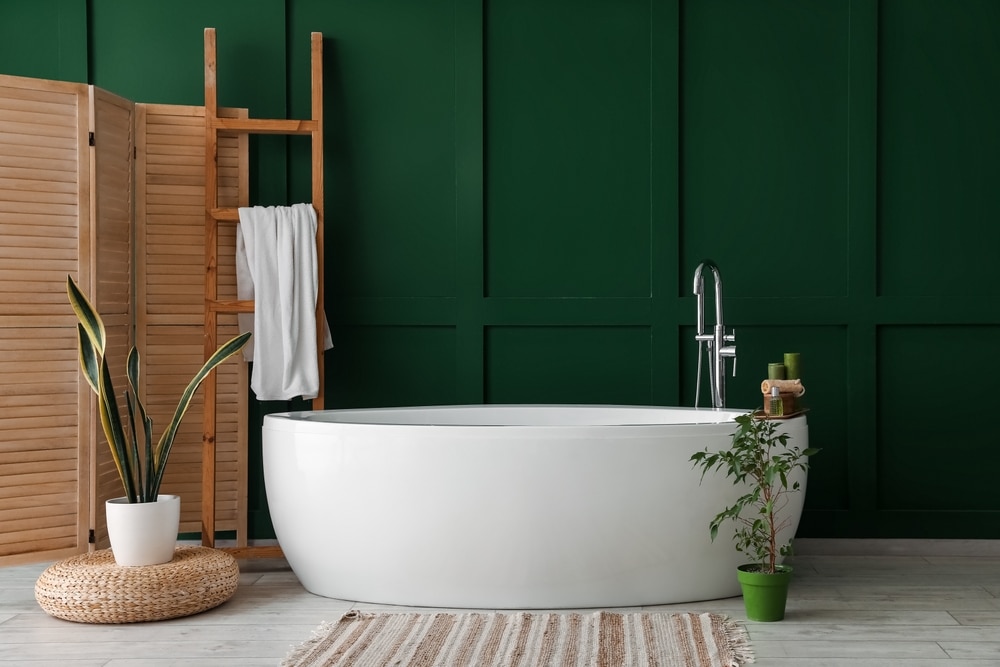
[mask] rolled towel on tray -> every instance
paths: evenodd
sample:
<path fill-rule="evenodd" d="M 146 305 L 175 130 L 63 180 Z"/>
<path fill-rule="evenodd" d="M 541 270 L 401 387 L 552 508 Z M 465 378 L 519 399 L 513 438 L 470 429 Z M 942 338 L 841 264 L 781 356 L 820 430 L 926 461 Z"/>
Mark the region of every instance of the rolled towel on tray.
<path fill-rule="evenodd" d="M 771 380 L 769 379 L 762 382 L 761 388 L 763 395 L 771 395 L 771 387 L 778 387 L 779 393 L 790 394 L 796 397 L 804 395 L 805 389 L 800 379 L 790 380 Z"/>

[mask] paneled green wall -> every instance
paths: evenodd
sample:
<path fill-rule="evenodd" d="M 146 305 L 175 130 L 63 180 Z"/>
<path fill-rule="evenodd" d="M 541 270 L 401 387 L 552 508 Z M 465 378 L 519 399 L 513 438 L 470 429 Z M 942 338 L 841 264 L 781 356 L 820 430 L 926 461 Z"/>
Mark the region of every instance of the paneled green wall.
<path fill-rule="evenodd" d="M 86 83 L 90 83 L 87 54 L 89 38 L 88 29 L 88 3 L 83 0 L 9 0 L 0 6 L 0 73 L 12 75 Z"/>
<path fill-rule="evenodd" d="M 223 104 L 249 106 L 254 116 L 308 115 L 308 32 L 325 33 L 328 304 L 336 347 L 328 356 L 329 403 L 338 406 L 503 402 L 693 404 L 697 358 L 691 276 L 698 260 L 712 257 L 723 269 L 726 323 L 737 332 L 738 374 L 729 380 L 730 405 L 754 407 L 767 363 L 792 350 L 802 352 L 812 442 L 823 449 L 811 472 L 803 536 L 1000 538 L 1000 498 L 989 472 L 1000 465 L 998 435 L 981 413 L 1000 363 L 990 352 L 1000 324 L 997 248 L 1000 237 L 1000 40 L 1000 4 L 992 0 L 424 0 L 234 0 L 137 3 L 126 0 L 52 0 L 3 6 L 0 23 L 0 72 L 89 81 L 135 100 L 200 104 L 203 27 L 218 28 Z M 282 204 L 309 197 L 306 146 L 271 138 L 253 144 L 255 201 Z M 255 486 L 257 535 L 270 531 L 259 484 Z M 285 407 L 268 402 L 255 415 Z"/>
<path fill-rule="evenodd" d="M 650 296 L 651 257 L 650 150 L 652 130 L 650 87 L 654 66 L 651 44 L 651 9 L 648 3 L 584 3 L 572 8 L 566 3 L 540 3 L 524 0 L 485 3 L 485 110 L 486 172 L 485 239 L 486 297 L 608 298 Z"/>

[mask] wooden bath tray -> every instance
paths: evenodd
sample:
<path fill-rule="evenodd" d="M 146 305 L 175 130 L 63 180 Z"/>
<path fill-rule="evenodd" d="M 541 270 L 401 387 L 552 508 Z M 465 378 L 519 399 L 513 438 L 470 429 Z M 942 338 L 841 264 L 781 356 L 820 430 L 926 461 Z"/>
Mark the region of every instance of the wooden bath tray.
<path fill-rule="evenodd" d="M 800 409 L 788 414 L 780 416 L 776 416 L 766 415 L 763 410 L 758 410 L 753 413 L 754 418 L 759 419 L 782 420 L 790 419 L 804 414 L 809 412 L 809 408 L 802 408 Z"/>

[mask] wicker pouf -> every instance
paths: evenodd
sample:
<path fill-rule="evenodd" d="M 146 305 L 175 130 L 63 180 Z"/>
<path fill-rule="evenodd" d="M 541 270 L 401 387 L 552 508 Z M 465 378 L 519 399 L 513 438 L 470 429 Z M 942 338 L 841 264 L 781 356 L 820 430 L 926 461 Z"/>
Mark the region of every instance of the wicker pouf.
<path fill-rule="evenodd" d="M 216 607 L 232 597 L 238 585 L 239 569 L 237 561 L 230 555 L 217 549 L 198 547 L 178 547 L 171 562 L 155 566 L 125 567 L 117 566 L 110 548 L 69 558 L 50 565 L 42 574 L 35 584 L 35 598 L 44 611 L 53 616 L 70 621 L 89 623 L 126 623 L 162 620 L 190 615 Z"/>

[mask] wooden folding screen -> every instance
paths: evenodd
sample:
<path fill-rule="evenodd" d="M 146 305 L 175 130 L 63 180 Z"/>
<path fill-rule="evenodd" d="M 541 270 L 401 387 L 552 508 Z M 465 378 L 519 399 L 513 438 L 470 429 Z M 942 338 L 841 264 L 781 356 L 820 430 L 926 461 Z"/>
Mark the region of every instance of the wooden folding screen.
<path fill-rule="evenodd" d="M 78 367 L 76 321 L 65 295 L 66 275 L 73 275 L 101 313 L 109 330 L 109 362 L 119 391 L 125 388 L 124 362 L 134 325 L 136 344 L 143 356 L 143 394 L 153 418 L 156 438 L 169 420 L 181 391 L 202 362 L 204 219 L 204 108 L 137 104 L 86 85 L 0 75 L 0 375 L 0 565 L 58 558 L 107 545 L 103 501 L 123 492 L 96 414 L 96 402 Z M 224 531 L 246 527 L 245 364 L 232 359 L 219 369 L 218 527 Z M 162 491 L 182 495 L 182 531 L 200 530 L 202 396 L 195 399 L 177 440 Z M 247 188 L 247 140 L 225 137 L 220 143 L 220 200 L 234 206 Z M 235 297 L 235 231 L 221 239 L 220 290 Z M 222 322 L 221 333 L 235 335 L 234 316 Z M 219 115 L 238 117 L 247 113 L 225 110 Z"/>

